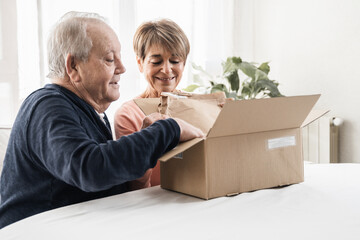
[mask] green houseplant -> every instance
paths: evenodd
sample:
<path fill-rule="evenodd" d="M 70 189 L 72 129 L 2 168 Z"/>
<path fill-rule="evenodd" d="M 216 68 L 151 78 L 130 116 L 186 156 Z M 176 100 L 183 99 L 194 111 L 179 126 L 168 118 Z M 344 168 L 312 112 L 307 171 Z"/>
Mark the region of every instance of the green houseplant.
<path fill-rule="evenodd" d="M 256 64 L 243 61 L 240 57 L 230 57 L 222 63 L 223 72 L 221 76 L 214 76 L 205 71 L 202 67 L 193 63 L 192 66 L 196 73 L 193 80 L 194 83 L 182 90 L 189 92 L 193 92 L 195 91 L 203 93 L 222 91 L 225 93 L 228 98 L 241 99 L 248 99 L 270 97 L 276 97 L 283 96 L 278 89 L 278 82 L 269 79 L 268 75 L 270 67 L 267 61 L 257 66 Z"/>

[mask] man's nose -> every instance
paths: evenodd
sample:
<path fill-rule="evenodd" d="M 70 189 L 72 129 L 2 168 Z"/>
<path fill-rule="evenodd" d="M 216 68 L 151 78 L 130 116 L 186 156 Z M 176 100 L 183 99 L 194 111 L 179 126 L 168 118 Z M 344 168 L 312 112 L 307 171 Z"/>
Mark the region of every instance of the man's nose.
<path fill-rule="evenodd" d="M 126 69 L 121 60 L 120 59 L 116 61 L 115 75 L 116 74 L 123 74 L 126 70 Z"/>

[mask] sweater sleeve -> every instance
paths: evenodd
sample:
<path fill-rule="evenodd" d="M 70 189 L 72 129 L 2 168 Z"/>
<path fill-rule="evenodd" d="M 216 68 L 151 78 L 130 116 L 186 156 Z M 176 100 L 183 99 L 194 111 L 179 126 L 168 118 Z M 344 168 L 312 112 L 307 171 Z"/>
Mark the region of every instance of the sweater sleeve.
<path fill-rule="evenodd" d="M 141 130 L 143 120 L 145 117 L 145 115 L 132 99 L 129 101 L 124 103 L 116 112 L 114 118 L 114 126 L 116 139 L 119 139 L 120 137 L 129 135 L 133 133 Z M 159 162 L 155 168 L 149 168 L 146 172 L 142 177 L 132 181 L 128 183 L 129 190 L 135 190 L 150 187 L 151 185 L 151 180 L 153 177 L 153 169 L 159 168 Z"/>
<path fill-rule="evenodd" d="M 111 140 L 100 142 L 90 136 L 89 131 L 98 131 L 98 129 L 86 129 L 83 121 L 74 110 L 72 106 L 65 100 L 60 97 L 52 97 L 40 102 L 33 114 L 27 128 L 27 135 L 32 138 L 29 139 L 28 148 L 35 164 L 38 164 L 55 177 L 69 184 L 89 192 L 104 190 L 114 186 L 143 176 L 147 169 L 154 167 L 159 157 L 167 151 L 175 147 L 178 143 L 180 136 L 180 128 L 174 119 L 159 120 L 147 128 L 127 136 L 122 137 L 115 141 Z"/>
<path fill-rule="evenodd" d="M 132 99 L 131 101 L 125 102 L 116 112 L 114 118 L 114 126 L 115 134 L 117 139 L 121 137 L 121 136 L 125 136 L 141 130 L 142 123 L 144 118 L 145 118 L 145 115 Z"/>

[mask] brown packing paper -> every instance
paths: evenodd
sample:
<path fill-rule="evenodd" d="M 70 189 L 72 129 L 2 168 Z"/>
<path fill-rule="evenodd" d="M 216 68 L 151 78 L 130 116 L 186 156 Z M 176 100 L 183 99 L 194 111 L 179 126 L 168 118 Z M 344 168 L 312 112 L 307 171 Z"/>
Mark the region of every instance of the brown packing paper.
<path fill-rule="evenodd" d="M 136 99 L 135 101 L 143 111 L 147 115 L 153 112 L 160 112 L 174 118 L 179 118 L 197 127 L 207 134 L 214 123 L 221 110 L 221 106 L 225 103 L 226 99 L 225 94 L 222 92 L 207 94 L 196 94 L 180 92 L 181 93 L 162 93 L 162 95 L 159 99 L 153 98 L 143 99 Z"/>
<path fill-rule="evenodd" d="M 188 98 L 186 99 L 170 99 L 170 102 L 168 103 L 166 111 L 164 113 L 171 117 L 178 118 L 182 119 L 196 127 L 200 128 L 206 135 L 214 123 L 218 115 L 221 110 L 216 99 L 194 99 Z"/>
<path fill-rule="evenodd" d="M 225 94 L 222 92 L 216 92 L 218 93 L 206 94 L 201 94 L 179 93 L 175 94 L 163 93 L 161 97 L 161 100 L 159 108 L 159 112 L 167 115 L 171 117 L 178 118 L 182 119 L 196 127 L 200 128 L 206 135 L 214 123 L 221 110 L 221 106 L 225 101 Z"/>
<path fill-rule="evenodd" d="M 222 106 L 229 100 L 225 98 L 225 93 L 221 92 L 219 92 L 208 94 L 196 94 L 184 92 L 179 92 L 181 93 L 162 93 L 162 97 L 158 98 L 146 98 L 134 99 L 134 101 L 144 113 L 146 115 L 156 112 L 164 113 L 166 111 L 168 102 L 164 103 L 164 101 L 169 101 L 168 98 L 175 99 L 183 98 L 200 99 L 216 99 L 218 106 Z"/>
<path fill-rule="evenodd" d="M 208 94 L 200 94 L 185 92 L 180 92 L 174 93 L 164 92 L 160 95 L 164 96 L 168 96 L 171 98 L 183 98 L 202 99 L 217 99 L 219 102 L 220 103 L 226 100 L 226 96 L 224 92 L 216 92 Z"/>

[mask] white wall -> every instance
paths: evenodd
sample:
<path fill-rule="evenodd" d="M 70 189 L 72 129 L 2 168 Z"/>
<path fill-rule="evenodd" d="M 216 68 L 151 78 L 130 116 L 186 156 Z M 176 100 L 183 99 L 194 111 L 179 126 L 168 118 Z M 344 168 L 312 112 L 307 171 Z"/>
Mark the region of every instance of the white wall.
<path fill-rule="evenodd" d="M 303 0 L 299 1 L 291 0 L 263 0 L 247 1 L 241 1 L 248 5 L 252 4 L 253 14 L 247 21 L 254 29 L 252 34 L 243 37 L 253 39 L 253 60 L 260 62 L 269 61 L 271 66 L 270 77 L 279 81 L 281 92 L 286 95 L 323 94 L 315 108 L 326 108 L 331 110 L 330 114 L 345 119 L 344 123 L 340 129 L 340 162 L 360 162 L 360 112 L 359 108 L 360 100 L 360 76 L 359 72 L 360 62 L 360 1 L 354 0 Z M 239 50 L 240 54 L 250 52 L 244 43 Z"/>
<path fill-rule="evenodd" d="M 16 1 L 10 0 L 0 0 L 0 20 L 1 38 L 0 75 L 0 107 L 2 114 L 0 118 L 0 126 L 8 126 L 16 114 L 18 106 L 18 66 L 17 43 L 17 32 L 16 30 L 17 22 Z"/>
<path fill-rule="evenodd" d="M 207 21 L 210 25 L 203 34 L 207 37 L 204 41 L 200 36 L 192 36 L 199 38 L 203 42 L 208 41 L 215 42 L 213 35 L 228 35 L 229 43 L 216 41 L 216 48 L 208 48 L 204 54 L 207 58 L 218 57 L 224 60 L 224 56 L 211 56 L 215 53 L 220 54 L 241 56 L 244 60 L 261 62 L 270 61 L 271 70 L 270 77 L 279 81 L 282 93 L 286 95 L 297 95 L 319 93 L 323 94 L 316 107 L 331 109 L 331 115 L 343 118 L 345 121 L 340 130 L 340 161 L 345 162 L 360 162 L 360 148 L 356 146 L 360 141 L 360 113 L 357 109 L 360 98 L 358 91 L 360 84 L 357 68 L 360 63 L 360 1 L 355 0 L 229 0 L 211 0 L 207 8 L 197 8 L 196 16 L 212 11 L 217 10 L 225 16 L 226 21 L 220 21 L 219 14 L 212 14 L 214 21 Z M 13 35 L 6 34 L 6 38 L 2 38 L 5 47 L 6 42 L 13 43 L 3 49 L 3 57 L 0 61 L 4 66 L 0 66 L 0 72 L 3 76 L 0 81 L 0 98 L 5 103 L 14 103 L 18 96 L 9 96 L 4 100 L 5 93 L 13 91 L 6 85 L 10 82 L 18 89 L 17 81 L 10 78 L 17 79 L 15 51 L 7 51 L 13 53 L 8 55 L 6 51 L 16 42 L 16 31 L 11 31 Z M 9 23 L 16 24 L 15 1 L 5 0 L 0 0 L 2 8 L 1 26 L 3 34 L 12 27 Z M 229 24 L 226 16 L 235 15 L 234 22 Z M 193 55 L 198 49 L 196 41 L 192 46 Z M 11 59 L 11 67 L 6 67 L 10 62 L 5 60 L 6 56 Z M 233 27 L 233 36 L 226 31 Z M 226 50 L 233 44 L 230 53 Z M 212 65 L 211 60 L 204 65 Z M 16 109 L 13 105 L 10 109 Z M 224 44 L 228 44 L 225 49 Z M 233 11 L 229 8 L 233 7 Z M 128 92 L 124 89 L 124 93 Z"/>

